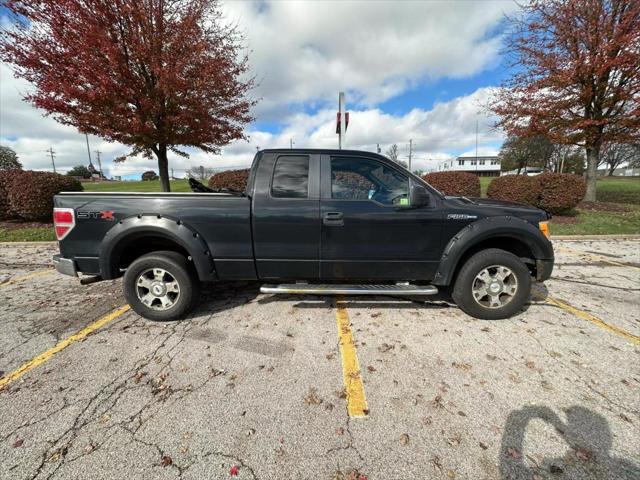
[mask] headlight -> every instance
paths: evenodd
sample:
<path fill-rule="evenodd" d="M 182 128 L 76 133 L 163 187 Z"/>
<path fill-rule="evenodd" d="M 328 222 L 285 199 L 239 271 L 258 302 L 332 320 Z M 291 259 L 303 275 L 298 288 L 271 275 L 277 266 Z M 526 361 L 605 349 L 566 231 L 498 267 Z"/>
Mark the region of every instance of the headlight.
<path fill-rule="evenodd" d="M 550 232 L 549 225 L 548 221 L 542 221 L 544 222 L 539 222 L 539 228 L 545 237 L 550 238 Z"/>

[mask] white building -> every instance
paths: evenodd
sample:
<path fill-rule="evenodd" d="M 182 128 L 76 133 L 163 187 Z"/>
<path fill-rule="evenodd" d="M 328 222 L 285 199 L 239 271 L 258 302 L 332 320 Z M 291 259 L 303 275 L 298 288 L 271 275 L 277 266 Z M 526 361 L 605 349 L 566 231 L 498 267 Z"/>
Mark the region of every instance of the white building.
<path fill-rule="evenodd" d="M 443 161 L 438 164 L 437 169 L 438 172 L 452 171 L 455 172 L 468 172 L 477 174 L 479 176 L 500 176 L 500 161 L 497 156 L 474 156 L 472 157 L 460 157 L 448 159 Z"/>

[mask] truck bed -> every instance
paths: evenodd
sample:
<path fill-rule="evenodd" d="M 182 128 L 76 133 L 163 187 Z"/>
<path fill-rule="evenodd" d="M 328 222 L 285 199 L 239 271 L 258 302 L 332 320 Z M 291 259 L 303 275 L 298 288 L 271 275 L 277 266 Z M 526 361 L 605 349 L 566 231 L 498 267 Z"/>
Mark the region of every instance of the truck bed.
<path fill-rule="evenodd" d="M 54 203 L 56 208 L 73 208 L 78 212 L 76 225 L 60 245 L 62 257 L 72 258 L 77 262 L 79 271 L 96 274 L 100 272 L 99 260 L 102 244 L 110 237 L 106 234 L 118 224 L 133 217 L 153 215 L 157 217 L 158 212 L 162 212 L 162 217 L 197 233 L 204 243 L 214 261 L 216 274 L 221 278 L 233 278 L 238 276 L 237 268 L 246 276 L 247 270 L 254 270 L 250 217 L 251 207 L 249 198 L 225 193 L 191 193 L 63 192 L 55 197 Z M 113 218 L 106 216 L 101 212 L 112 212 Z"/>

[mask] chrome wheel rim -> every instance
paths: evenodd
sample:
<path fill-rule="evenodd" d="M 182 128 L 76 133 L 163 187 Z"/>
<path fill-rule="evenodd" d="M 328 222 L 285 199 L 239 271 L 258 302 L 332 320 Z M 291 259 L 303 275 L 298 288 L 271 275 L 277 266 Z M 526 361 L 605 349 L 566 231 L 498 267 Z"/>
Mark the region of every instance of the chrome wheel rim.
<path fill-rule="evenodd" d="M 166 270 L 159 268 L 152 268 L 144 271 L 139 275 L 136 281 L 136 295 L 143 305 L 154 310 L 163 311 L 172 308 L 176 303 L 180 296 L 180 287 L 178 282 L 174 276 Z"/>
<path fill-rule="evenodd" d="M 482 307 L 493 309 L 501 308 L 511 302 L 518 290 L 518 282 L 515 274 L 507 267 L 500 265 L 492 265 L 481 270 L 474 279 L 472 286 L 472 294 L 475 301 Z"/>

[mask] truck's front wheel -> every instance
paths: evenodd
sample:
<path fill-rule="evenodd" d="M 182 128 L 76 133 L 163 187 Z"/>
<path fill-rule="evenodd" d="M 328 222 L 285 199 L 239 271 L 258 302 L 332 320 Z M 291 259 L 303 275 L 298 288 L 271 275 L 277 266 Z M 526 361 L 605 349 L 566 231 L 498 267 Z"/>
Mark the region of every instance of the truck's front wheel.
<path fill-rule="evenodd" d="M 478 252 L 468 259 L 459 272 L 454 285 L 452 296 L 457 305 L 466 313 L 476 318 L 483 319 L 502 319 L 510 317 L 522 309 L 530 294 L 531 282 L 530 272 L 524 262 L 510 252 L 498 249 L 489 249 Z"/>
<path fill-rule="evenodd" d="M 200 283 L 192 266 L 184 256 L 176 252 L 168 251 L 159 251 L 142 256 L 130 264 L 125 273 L 123 284 L 124 295 L 132 309 L 141 316 L 152 320 L 169 321 L 181 318 L 190 311 L 198 300 L 200 288 Z"/>

